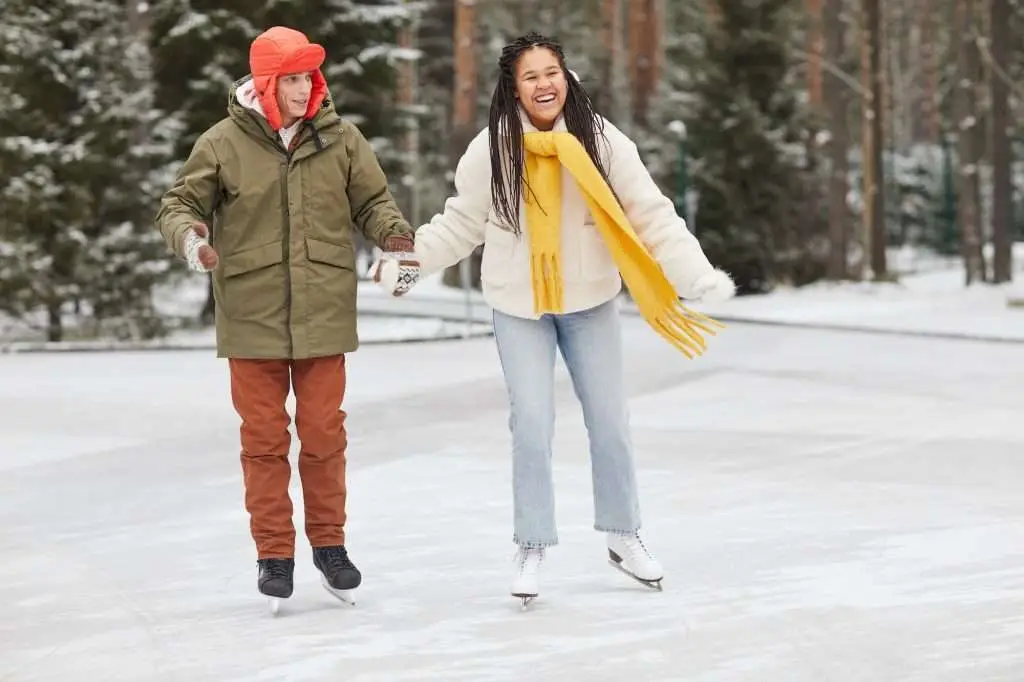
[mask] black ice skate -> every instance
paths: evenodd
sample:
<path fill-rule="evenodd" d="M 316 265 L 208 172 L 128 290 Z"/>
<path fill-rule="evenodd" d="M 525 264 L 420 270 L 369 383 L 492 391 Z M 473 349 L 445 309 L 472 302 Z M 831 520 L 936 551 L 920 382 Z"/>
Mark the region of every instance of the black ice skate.
<path fill-rule="evenodd" d="M 313 548 L 313 559 L 314 565 L 321 573 L 321 582 L 328 592 L 343 602 L 355 605 L 353 592 L 361 583 L 361 574 L 350 559 L 344 545 L 333 546 Z"/>
<path fill-rule="evenodd" d="M 293 592 L 294 560 L 290 558 L 286 559 L 278 558 L 258 559 L 258 590 L 269 598 L 271 611 L 276 615 L 280 607 L 280 600 L 289 598 Z"/>

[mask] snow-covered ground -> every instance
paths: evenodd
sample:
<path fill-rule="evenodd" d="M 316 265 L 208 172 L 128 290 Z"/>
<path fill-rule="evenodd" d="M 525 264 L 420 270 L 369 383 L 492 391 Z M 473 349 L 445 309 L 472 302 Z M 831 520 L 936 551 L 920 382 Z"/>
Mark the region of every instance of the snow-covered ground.
<path fill-rule="evenodd" d="M 1019 255 L 1015 282 L 997 286 L 982 284 L 965 287 L 962 266 L 954 259 L 938 259 L 911 253 L 894 259 L 894 269 L 903 273 L 897 283 L 852 282 L 834 283 L 823 282 L 799 288 L 780 287 L 769 294 L 739 297 L 719 304 L 696 304 L 693 308 L 726 321 L 763 323 L 851 330 L 860 330 L 1024 342 L 1024 253 Z M 364 283 L 360 290 L 360 304 L 364 310 L 419 315 L 444 315 L 457 318 L 466 317 L 486 323 L 490 313 L 481 296 L 474 291 L 468 298 L 462 290 L 445 287 L 437 276 L 423 282 L 403 299 L 389 299 L 372 284 Z"/>
<path fill-rule="evenodd" d="M 383 305 L 373 306 L 373 302 L 382 303 L 382 297 L 372 298 L 380 291 L 370 283 L 361 283 L 361 300 L 368 296 L 372 299 L 365 314 L 360 314 L 357 325 L 361 344 L 397 343 L 485 336 L 491 333 L 490 320 L 471 316 L 465 321 L 447 316 L 441 310 L 441 318 L 425 314 L 411 316 Z M 150 341 L 120 341 L 111 338 L 103 339 L 69 340 L 53 343 L 44 342 L 39 331 L 0 315 L 0 352 L 170 349 L 208 350 L 216 347 L 216 336 L 214 327 L 189 328 L 172 331 L 167 337 Z M 155 302 L 159 311 L 170 318 L 196 320 L 206 301 L 206 279 L 194 277 L 186 277 L 156 291 Z"/>
<path fill-rule="evenodd" d="M 506 593 L 512 560 L 509 440 L 501 374 L 491 339 L 364 347 L 350 360 L 350 550 L 367 577 L 356 608 L 339 605 L 319 587 L 302 534 L 301 503 L 296 593 L 275 620 L 256 593 L 254 556 L 242 503 L 237 434 L 224 363 L 205 352 L 0 355 L 0 580 L 7 602 L 0 628 L 0 681 L 186 681 L 615 680 L 711 682 L 1019 682 L 1024 666 L 1024 432 L 1021 428 L 1022 346 L 735 324 L 713 341 L 708 356 L 688 362 L 638 320 L 627 317 L 628 377 L 647 539 L 668 569 L 664 593 L 650 592 L 609 568 L 593 523 L 585 430 L 560 364 L 555 466 L 562 545 L 549 554 L 540 602 L 524 614 Z"/>
<path fill-rule="evenodd" d="M 703 312 L 728 319 L 841 328 L 1024 341 L 1024 308 L 1016 304 L 1024 297 L 1024 286 L 1019 282 L 996 286 L 983 284 L 966 287 L 961 270 L 958 266 L 904 277 L 897 283 L 821 283 L 797 289 L 782 288 L 766 296 L 739 297 L 722 303 L 697 307 Z M 1024 273 L 1017 273 L 1018 280 L 1024 280 Z"/>
<path fill-rule="evenodd" d="M 466 323 L 434 317 L 418 317 L 391 315 L 364 315 L 358 319 L 358 332 L 361 345 L 416 342 L 484 336 L 491 334 L 490 325 L 477 322 Z M 17 341 L 0 344 L 0 352 L 77 351 L 104 350 L 211 350 L 216 347 L 215 328 L 177 330 L 165 338 L 148 341 L 120 341 L 112 339 L 69 341 L 50 343 L 39 341 Z"/>
<path fill-rule="evenodd" d="M 957 258 L 941 257 L 913 249 L 892 249 L 889 255 L 890 271 L 898 275 L 897 283 L 852 282 L 834 283 L 822 282 L 799 288 L 780 287 L 768 295 L 738 297 L 720 304 L 692 306 L 725 321 L 993 340 L 1024 343 L 1024 243 L 1014 245 L 1015 282 L 997 286 L 982 284 L 965 287 L 962 266 Z M 406 297 L 395 299 L 367 280 L 359 284 L 360 334 L 366 344 L 485 335 L 490 331 L 491 311 L 479 292 L 445 287 L 439 274 L 421 281 Z M 164 315 L 194 321 L 207 298 L 206 280 L 200 277 L 184 277 L 156 291 L 156 306 Z M 213 329 L 180 330 L 153 344 L 63 343 L 54 349 L 150 346 L 204 349 L 214 347 Z M 0 350 L 37 349 L 43 345 L 25 327 L 0 316 Z M 632 311 L 631 303 L 624 297 L 627 313 Z"/>

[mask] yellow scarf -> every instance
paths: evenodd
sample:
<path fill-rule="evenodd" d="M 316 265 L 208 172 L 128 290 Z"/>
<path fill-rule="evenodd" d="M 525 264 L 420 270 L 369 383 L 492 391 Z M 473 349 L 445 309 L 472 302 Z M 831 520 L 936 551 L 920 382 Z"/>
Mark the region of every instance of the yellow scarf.
<path fill-rule="evenodd" d="M 683 306 L 675 290 L 656 261 L 648 252 L 636 234 L 611 190 L 578 139 L 569 132 L 526 132 L 524 136 L 526 182 L 523 189 L 527 229 L 531 251 L 531 270 L 535 308 L 538 314 L 562 312 L 564 291 L 560 267 L 561 167 L 565 167 L 578 184 L 599 230 L 640 313 L 652 328 L 690 358 L 702 354 L 706 344 L 698 329 L 715 336 L 712 325 L 724 328 L 723 324 Z"/>

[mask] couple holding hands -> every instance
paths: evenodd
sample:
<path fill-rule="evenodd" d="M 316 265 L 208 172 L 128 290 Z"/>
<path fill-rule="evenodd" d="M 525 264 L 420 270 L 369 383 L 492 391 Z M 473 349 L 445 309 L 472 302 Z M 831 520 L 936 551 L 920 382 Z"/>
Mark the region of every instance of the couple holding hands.
<path fill-rule="evenodd" d="M 455 171 L 455 193 L 429 222 L 414 230 L 401 216 L 371 145 L 353 124 L 339 117 L 321 70 L 326 53 L 297 30 L 275 26 L 254 39 L 250 49 L 250 73 L 230 87 L 227 116 L 201 135 L 163 199 L 156 221 L 168 244 L 193 270 L 214 273 L 218 356 L 229 359 L 232 400 L 240 418 L 241 464 L 250 529 L 257 550 L 258 588 L 274 602 L 292 595 L 295 549 L 291 501 L 287 396 L 293 390 L 306 535 L 325 588 L 346 600 L 363 579 L 346 550 L 345 356 L 356 349 L 356 275 L 352 236 L 357 230 L 383 251 L 370 273 L 375 282 L 392 295 L 403 295 L 420 280 L 455 264 L 483 245 L 482 289 L 493 312 L 494 336 L 509 398 L 513 473 L 514 541 L 518 549 L 510 592 L 525 604 L 539 594 L 538 574 L 547 550 L 558 543 L 551 464 L 554 429 L 554 368 L 556 349 L 561 353 L 583 412 L 590 445 L 596 530 L 604 534 L 610 562 L 640 582 L 659 589 L 664 570 L 640 536 L 641 522 L 625 388 L 618 302 L 623 283 L 648 325 L 689 357 L 700 354 L 718 322 L 682 307 L 680 299 L 715 302 L 735 295 L 731 277 L 709 263 L 697 241 L 646 170 L 634 142 L 596 112 L 556 41 L 533 33 L 514 39 L 501 52 L 488 125 L 469 145 Z"/>

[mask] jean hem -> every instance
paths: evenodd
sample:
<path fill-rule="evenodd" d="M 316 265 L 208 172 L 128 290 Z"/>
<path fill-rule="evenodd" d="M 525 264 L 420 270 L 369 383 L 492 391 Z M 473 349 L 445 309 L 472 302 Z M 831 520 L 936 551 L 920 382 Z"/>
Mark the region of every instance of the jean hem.
<path fill-rule="evenodd" d="M 635 535 L 640 531 L 640 524 L 630 529 L 613 528 L 596 524 L 595 523 L 594 530 L 605 533 L 630 536 Z"/>
<path fill-rule="evenodd" d="M 545 541 L 531 540 L 524 540 L 517 535 L 513 536 L 513 542 L 520 547 L 526 549 L 543 549 L 555 546 L 559 543 L 557 539 Z"/>

